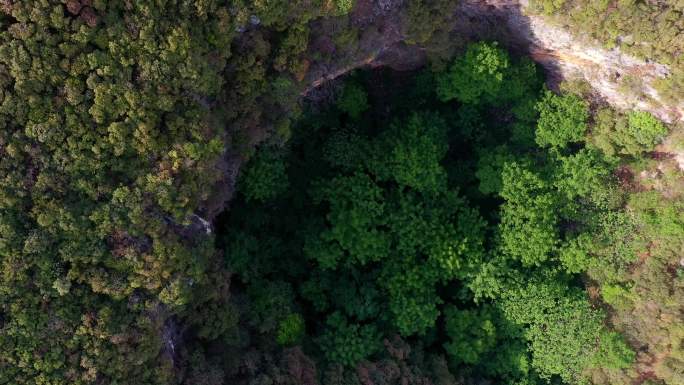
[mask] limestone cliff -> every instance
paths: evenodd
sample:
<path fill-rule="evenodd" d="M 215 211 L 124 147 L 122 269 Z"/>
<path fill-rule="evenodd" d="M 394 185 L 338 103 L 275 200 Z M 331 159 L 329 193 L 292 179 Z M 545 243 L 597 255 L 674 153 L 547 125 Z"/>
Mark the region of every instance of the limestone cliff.
<path fill-rule="evenodd" d="M 527 12 L 527 0 L 463 0 L 454 11 L 452 37 L 454 41 L 485 39 L 497 40 L 517 51 L 528 54 L 546 70 L 552 86 L 560 80 L 585 79 L 594 89 L 596 96 L 619 109 L 638 109 L 650 112 L 665 122 L 672 123 L 684 121 L 684 101 L 670 102 L 664 101 L 653 86 L 654 80 L 668 76 L 669 68 L 665 65 L 633 57 L 616 49 L 608 50 L 582 36 L 574 36 L 564 29 L 537 15 Z M 353 69 L 366 66 L 389 66 L 400 69 L 415 68 L 424 62 L 425 56 L 422 47 L 405 45 L 399 13 L 390 10 L 372 19 L 382 33 L 362 38 L 359 50 L 353 53 L 342 62 L 320 63 L 310 71 L 305 93 L 327 81 L 342 75 Z"/>

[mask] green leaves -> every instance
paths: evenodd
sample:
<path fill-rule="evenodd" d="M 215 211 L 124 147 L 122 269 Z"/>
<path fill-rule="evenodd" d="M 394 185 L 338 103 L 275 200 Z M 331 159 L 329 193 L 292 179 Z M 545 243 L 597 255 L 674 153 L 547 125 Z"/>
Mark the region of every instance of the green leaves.
<path fill-rule="evenodd" d="M 407 122 L 395 124 L 381 136 L 377 147 L 378 161 L 371 165 L 373 172 L 383 180 L 392 179 L 398 183 L 422 192 L 436 192 L 445 190 L 446 174 L 440 163 L 441 159 L 445 156 L 449 146 L 446 141 L 446 125 L 443 119 L 435 114 L 423 113 L 421 114 L 412 114 Z"/>
<path fill-rule="evenodd" d="M 500 194 L 503 187 L 502 181 L 503 169 L 507 163 L 513 163 L 516 157 L 507 146 L 503 145 L 492 149 L 483 150 L 478 161 L 478 168 L 475 175 L 480 181 L 479 190 L 484 194 Z"/>
<path fill-rule="evenodd" d="M 445 314 L 446 320 L 446 331 L 451 341 L 445 345 L 445 349 L 452 358 L 452 362 L 456 363 L 477 364 L 482 361 L 484 353 L 489 351 L 495 348 L 496 340 L 496 328 L 492 320 L 492 315 L 486 310 L 459 310 L 452 307 L 447 309 Z"/>
<path fill-rule="evenodd" d="M 327 328 L 325 333 L 320 337 L 319 342 L 327 359 L 333 362 L 348 366 L 353 366 L 363 359 L 367 358 L 379 350 L 381 346 L 379 333 L 375 327 L 371 325 L 362 325 L 351 323 L 339 312 L 335 312 L 327 318 L 326 322 Z"/>
<path fill-rule="evenodd" d="M 538 102 L 537 107 L 539 114 L 539 118 L 537 122 L 536 139 L 537 144 L 542 147 L 553 147 L 557 149 L 564 149 L 568 144 L 582 141 L 587 130 L 587 120 L 589 116 L 588 105 L 585 101 L 574 95 L 566 95 L 560 96 L 556 95 L 550 91 L 546 91 L 542 99 Z"/>
<path fill-rule="evenodd" d="M 382 189 L 374 183 L 368 175 L 361 173 L 357 173 L 351 176 L 341 176 L 322 183 L 314 190 L 314 198 L 318 201 L 326 201 L 330 206 L 330 210 L 326 217 L 331 226 L 321 232 L 318 239 L 311 239 L 306 250 L 309 257 L 325 262 L 325 266 L 330 268 L 335 267 L 338 261 L 343 256 L 338 252 L 331 251 L 338 247 L 347 252 L 353 260 L 346 262 L 365 264 L 385 258 L 389 251 L 389 240 L 387 236 L 378 226 L 384 222 L 383 217 L 385 207 Z M 331 259 L 332 254 L 339 257 Z"/>
<path fill-rule="evenodd" d="M 276 340 L 278 344 L 286 346 L 289 345 L 293 345 L 299 342 L 302 338 L 305 332 L 305 321 L 301 315 L 297 313 L 292 313 L 281 320 L 278 327 Z"/>
<path fill-rule="evenodd" d="M 620 369 L 628 368 L 634 361 L 636 357 L 636 354 L 625 341 L 624 337 L 619 333 L 615 332 L 603 331 L 601 335 L 599 350 L 594 359 L 594 366 L 599 368 Z"/>
<path fill-rule="evenodd" d="M 535 173 L 515 163 L 504 165 L 502 180 L 502 187 L 501 195 L 506 201 L 502 206 L 500 230 L 502 242 L 502 251 L 511 257 L 520 261 L 526 266 L 533 266 L 538 265 L 550 258 L 558 243 L 556 205 L 556 199 L 551 192 L 548 183 Z"/>
<path fill-rule="evenodd" d="M 278 328 L 282 328 L 282 322 L 290 316 L 292 308 L 293 292 L 291 285 L 289 283 L 281 281 L 262 281 L 253 282 L 248 288 L 247 293 L 252 302 L 249 312 L 249 322 L 262 333 L 276 330 Z M 287 327 L 295 326 L 297 325 L 287 325 Z M 296 320 L 290 320 L 291 324 Z"/>
<path fill-rule="evenodd" d="M 454 306 L 447 307 L 445 313 L 445 331 L 450 340 L 443 345 L 453 365 L 467 365 L 475 367 L 488 375 L 504 378 L 511 380 L 527 377 L 530 373 L 530 358 L 523 334 L 523 329 L 511 323 L 503 317 L 499 309 L 489 304 L 481 304 L 477 308 L 469 309 L 459 309 Z"/>
<path fill-rule="evenodd" d="M 345 85 L 341 93 L 336 102 L 337 107 L 342 111 L 348 114 L 353 119 L 358 119 L 362 113 L 368 109 L 369 107 L 365 90 L 357 84 L 352 82 L 345 83 Z"/>
<path fill-rule="evenodd" d="M 624 145 L 627 151 L 634 153 L 636 150 L 629 150 L 638 148 L 642 151 L 649 151 L 664 138 L 668 131 L 666 127 L 650 113 L 642 111 L 630 111 L 627 116 L 627 131 L 625 132 Z"/>
<path fill-rule="evenodd" d="M 359 171 L 363 170 L 367 167 L 374 146 L 372 142 L 366 138 L 354 132 L 342 131 L 333 132 L 323 146 L 323 157 L 325 161 L 333 167 L 338 168 L 346 172 L 358 170 Z"/>
<path fill-rule="evenodd" d="M 593 144 L 607 155 L 611 156 L 620 154 L 625 155 L 638 156 L 644 152 L 652 151 L 657 144 L 667 135 L 668 131 L 667 127 L 649 113 L 641 111 L 632 111 L 624 115 L 607 107 L 598 111 L 596 118 L 596 124 L 591 137 Z"/>
<path fill-rule="evenodd" d="M 465 55 L 455 61 L 446 73 L 438 77 L 436 92 L 441 101 L 456 99 L 464 103 L 477 103 L 481 101 L 492 102 L 499 96 L 504 79 L 505 72 L 509 66 L 508 54 L 494 43 L 479 42 L 468 46 Z"/>
<path fill-rule="evenodd" d="M 245 196 L 248 201 L 260 201 L 264 202 L 275 198 L 279 195 L 288 190 L 289 183 L 285 168 L 286 164 L 283 160 L 282 150 L 272 147 L 267 147 L 260 149 L 243 170 L 239 184 L 239 189 Z"/>
<path fill-rule="evenodd" d="M 568 156 L 560 156 L 560 169 L 556 176 L 555 184 L 560 192 L 565 193 L 568 199 L 572 199 L 579 197 L 589 196 L 594 191 L 606 184 L 610 172 L 609 165 L 605 162 L 597 151 L 584 148 L 575 154 Z"/>
<path fill-rule="evenodd" d="M 337 10 L 340 15 L 345 15 L 349 13 L 352 9 L 354 5 L 354 0 L 336 0 L 335 3 Z"/>
<path fill-rule="evenodd" d="M 437 306 L 443 302 L 435 291 L 430 277 L 426 275 L 427 271 L 411 266 L 409 270 L 398 272 L 387 278 L 387 289 L 390 295 L 389 302 L 389 309 L 392 315 L 392 324 L 402 336 L 424 335 L 428 329 L 433 328 L 440 313 Z"/>
<path fill-rule="evenodd" d="M 123 3 L 96 1 L 45 2 L 28 0 L 1 9 L 0 58 L 0 164 L 3 217 L 12 212 L 12 232 L 4 231 L 0 259 L 3 266 L 13 265 L 0 281 L 2 318 L 10 323 L 33 315 L 24 308 L 40 308 L 51 315 L 50 324 L 38 322 L 12 325 L 14 336 L 0 335 L 0 346 L 14 383 L 102 382 L 115 383 L 172 383 L 164 373 L 160 329 L 168 318 L 181 318 L 184 307 L 208 301 L 212 293 L 207 291 L 204 298 L 195 298 L 195 290 L 209 280 L 208 261 L 214 255 L 213 238 L 204 231 L 190 231 L 201 202 L 206 202 L 223 176 L 216 166 L 224 151 L 223 114 L 210 114 L 210 105 L 222 97 L 226 59 L 230 54 L 233 25 L 225 25 L 229 7 L 214 1 L 176 3 L 167 7 L 152 7 L 144 2 Z M 22 361 L 40 351 L 32 363 Z M 98 310 L 107 308 L 108 317 L 98 315 Z M 149 328 L 152 317 L 158 325 Z M 31 301 L 42 297 L 40 305 Z"/>
<path fill-rule="evenodd" d="M 449 21 L 457 2 L 453 0 L 429 0 L 427 1 L 415 1 L 407 4 L 406 15 L 407 37 L 406 42 L 409 44 L 421 44 L 428 43 L 430 39 L 435 37 L 444 38 L 451 29 Z"/>
<path fill-rule="evenodd" d="M 536 278 L 508 289 L 502 296 L 501 307 L 507 319 L 517 324 L 526 326 L 525 338 L 529 341 L 532 354 L 532 365 L 542 378 L 549 378 L 554 375 L 559 375 L 565 382 L 574 382 L 579 380 L 584 369 L 589 367 L 598 349 L 597 338 L 602 328 L 603 314 L 592 309 L 583 292 L 567 287 L 562 277 L 552 275 L 542 279 Z"/>
<path fill-rule="evenodd" d="M 604 314 L 592 308 L 583 291 L 575 287 L 575 275 L 598 268 L 596 253 L 604 246 L 586 229 L 599 229 L 593 210 L 615 210 L 619 205 L 602 205 L 613 164 L 592 148 L 581 148 L 588 123 L 588 107 L 582 99 L 545 92 L 538 101 L 539 84 L 534 63 L 522 60 L 510 63 L 507 54 L 495 46 L 482 43 L 471 46 L 448 72 L 438 76 L 438 98 L 465 103 L 454 110 L 454 105 L 436 103 L 431 93 L 421 93 L 421 103 L 434 102 L 436 112 L 414 111 L 403 104 L 389 110 L 394 119 L 390 123 L 378 121 L 375 113 L 360 117 L 369 102 L 361 85 L 348 82 L 333 108 L 305 119 L 295 130 L 291 146 L 268 161 L 282 166 L 258 169 L 259 153 L 245 171 L 243 181 L 256 174 L 253 191 L 278 192 L 274 197 L 252 200 L 231 213 L 234 237 L 228 237 L 227 254 L 229 263 L 250 290 L 252 327 L 284 346 L 304 342 L 304 322 L 327 362 L 353 368 L 381 351 L 380 341 L 393 335 L 415 339 L 435 347 L 436 336 L 445 333 L 449 340 L 440 341 L 453 366 L 507 382 L 534 383 L 555 377 L 569 383 L 581 382 L 594 363 L 605 360 L 615 367 L 625 366 L 631 351 L 609 335 L 602 346 Z M 473 152 L 479 156 L 475 177 L 480 180 L 479 192 L 472 186 Z M 278 174 L 287 174 L 287 188 L 268 184 Z M 489 109 L 506 105 L 505 113 L 493 117 Z M 448 148 L 452 138 L 459 147 Z M 453 186 L 463 186 L 462 195 Z M 304 313 L 313 317 L 302 322 Z"/>
<path fill-rule="evenodd" d="M 324 269 L 349 268 L 353 265 L 365 266 L 380 262 L 378 285 L 388 296 L 388 305 L 394 327 L 404 336 L 424 333 L 433 326 L 439 314 L 437 306 L 441 301 L 435 292 L 436 284 L 469 275 L 482 254 L 483 224 L 477 213 L 468 209 L 464 200 L 453 191 L 446 191 L 446 174 L 440 162 L 447 152 L 445 122 L 435 114 L 411 114 L 407 122 L 397 122 L 370 144 L 357 135 L 346 135 L 335 138 L 334 147 L 327 147 L 326 157 L 340 153 L 335 148 L 347 148 L 344 141 L 353 139 L 356 148 L 377 148 L 366 161 L 364 157 L 357 167 L 349 168 L 336 161 L 332 164 L 343 170 L 355 171 L 350 175 L 342 175 L 317 183 L 312 191 L 315 201 L 327 204 L 326 219 L 330 226 L 318 233 L 308 233 L 303 251 Z M 365 312 L 346 311 L 362 320 L 367 316 Z"/>

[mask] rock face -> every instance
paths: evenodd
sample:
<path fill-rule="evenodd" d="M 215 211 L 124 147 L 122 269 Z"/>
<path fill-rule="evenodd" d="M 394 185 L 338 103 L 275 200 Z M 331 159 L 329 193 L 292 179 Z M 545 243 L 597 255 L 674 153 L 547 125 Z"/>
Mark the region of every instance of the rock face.
<path fill-rule="evenodd" d="M 333 43 L 329 41 L 330 47 L 319 38 L 309 47 L 312 52 L 328 54 L 329 60 L 318 61 L 310 68 L 304 80 L 305 87 L 301 94 L 307 97 L 316 99 L 315 90 L 328 82 L 359 68 L 387 66 L 397 70 L 413 70 L 425 64 L 425 58 L 420 47 L 416 46 L 408 46 L 403 42 L 406 41 L 404 19 L 402 15 L 403 2 L 387 0 L 356 0 L 354 9 L 350 15 L 352 25 L 360 31 L 358 43 L 352 50 L 338 52 Z M 334 32 L 327 30 L 328 27 L 319 22 L 313 22 L 310 28 L 321 36 L 334 36 Z"/>
<path fill-rule="evenodd" d="M 596 98 L 622 110 L 637 109 L 647 111 L 667 123 L 684 123 L 684 101 L 668 102 L 661 98 L 652 83 L 669 75 L 669 66 L 636 58 L 614 49 L 608 50 L 582 36 L 575 36 L 541 16 L 527 12 L 528 0 L 461 0 L 453 11 L 451 37 L 441 50 L 451 52 L 462 47 L 465 41 L 496 40 L 515 53 L 530 56 L 545 69 L 550 88 L 555 89 L 562 80 L 586 80 L 593 89 Z M 350 51 L 338 51 L 332 40 L 334 33 L 320 21 L 311 22 L 313 39 L 308 51 L 330 59 L 312 62 L 304 78 L 301 95 L 311 101 L 330 101 L 334 93 L 333 87 L 325 86 L 357 68 L 389 67 L 399 71 L 416 69 L 426 64 L 427 56 L 425 47 L 407 44 L 405 11 L 406 2 L 401 0 L 356 0 L 354 9 L 350 15 L 350 23 L 360 30 L 358 44 Z M 214 199 L 200 213 L 211 222 L 230 199 L 242 160 L 239 156 L 232 156 L 221 165 L 227 176 L 218 190 L 229 192 Z M 684 153 L 677 153 L 668 147 L 662 150 L 672 153 L 684 170 Z"/>
<path fill-rule="evenodd" d="M 637 109 L 647 111 L 668 123 L 684 122 L 684 100 L 673 103 L 664 101 L 653 86 L 654 80 L 666 77 L 670 71 L 666 65 L 645 61 L 623 53 L 616 49 L 610 50 L 602 48 L 596 43 L 580 36 L 574 36 L 564 29 L 551 23 L 543 17 L 526 12 L 528 0 L 462 0 L 455 11 L 452 35 L 457 43 L 466 40 L 497 40 L 514 51 L 528 55 L 545 68 L 552 88 L 562 80 L 585 79 L 593 88 L 598 97 L 619 109 Z M 402 33 L 401 18 L 396 10 L 389 10 L 386 14 L 372 20 L 385 32 L 361 41 L 362 48 L 343 63 L 321 65 L 311 71 L 307 80 L 309 85 L 302 94 L 307 93 L 324 83 L 357 68 L 387 66 L 400 70 L 417 68 L 425 62 L 425 56 L 421 48 L 404 44 L 405 37 Z M 365 4 L 369 0 L 359 1 Z"/>
<path fill-rule="evenodd" d="M 684 121 L 684 100 L 677 103 L 668 103 L 663 100 L 653 86 L 654 80 L 666 77 L 669 73 L 669 68 L 661 64 L 645 61 L 623 53 L 616 49 L 608 50 L 580 36 L 574 36 L 564 29 L 550 23 L 542 17 L 526 12 L 527 0 L 518 1 L 492 0 L 465 0 L 460 4 L 457 30 L 468 28 L 475 32 L 475 37 L 496 38 L 515 48 L 524 50 L 536 61 L 545 67 L 552 82 L 564 79 L 585 79 L 606 102 L 620 109 L 636 109 L 648 111 L 668 123 Z"/>

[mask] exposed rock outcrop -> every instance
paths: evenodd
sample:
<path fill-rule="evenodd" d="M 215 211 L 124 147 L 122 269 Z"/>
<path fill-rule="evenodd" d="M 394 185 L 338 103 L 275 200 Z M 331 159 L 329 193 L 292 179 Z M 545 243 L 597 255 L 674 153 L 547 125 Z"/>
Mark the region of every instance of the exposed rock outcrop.
<path fill-rule="evenodd" d="M 653 85 L 654 81 L 668 76 L 670 69 L 665 65 L 637 58 L 614 49 L 603 49 L 599 43 L 582 36 L 575 36 L 541 16 L 528 12 L 528 0 L 462 0 L 452 12 L 450 38 L 439 43 L 443 55 L 463 47 L 465 41 L 494 40 L 521 55 L 528 55 L 545 68 L 549 86 L 553 89 L 563 80 L 585 80 L 593 89 L 595 97 L 619 109 L 627 110 L 634 109 L 647 111 L 668 123 L 684 123 L 684 101 L 669 102 L 662 99 Z M 360 31 L 357 44 L 345 51 L 339 51 L 332 40 L 336 33 L 322 20 L 312 22 L 311 28 L 315 33 L 309 47 L 309 55 L 327 58 L 311 61 L 304 78 L 301 95 L 311 100 L 329 100 L 335 92 L 326 85 L 356 69 L 363 68 L 389 67 L 399 71 L 417 69 L 427 62 L 427 50 L 434 49 L 434 44 L 428 48 L 407 43 L 406 2 L 399 0 L 357 0 L 349 22 Z M 207 201 L 199 213 L 211 222 L 230 200 L 243 158 L 232 153 L 218 166 L 225 171 L 226 178 L 214 190 L 226 192 Z M 671 151 L 684 169 L 684 154 Z"/>
<path fill-rule="evenodd" d="M 608 50 L 581 36 L 574 36 L 564 29 L 551 23 L 544 18 L 526 11 L 527 0 L 517 1 L 493 0 L 467 0 L 462 2 L 458 10 L 464 17 L 486 17 L 493 15 L 496 22 L 505 24 L 504 33 L 499 38 L 527 51 L 533 59 L 545 67 L 551 80 L 568 79 L 585 79 L 606 102 L 620 109 L 636 109 L 648 111 L 666 122 L 684 121 L 684 101 L 669 103 L 663 100 L 653 86 L 654 80 L 669 76 L 669 68 L 665 65 L 639 59 L 621 52 L 616 49 Z M 503 29 L 500 24 L 495 30 Z"/>
<path fill-rule="evenodd" d="M 452 35 L 456 44 L 464 40 L 497 40 L 513 50 L 528 55 L 545 68 L 551 87 L 557 85 L 560 80 L 584 79 L 592 86 L 597 96 L 619 109 L 636 109 L 648 111 L 669 124 L 684 120 L 684 101 L 668 102 L 662 99 L 652 84 L 656 80 L 668 76 L 669 68 L 665 65 L 635 58 L 616 49 L 608 50 L 582 36 L 574 36 L 561 27 L 554 25 L 544 18 L 527 12 L 527 0 L 463 0 L 455 10 Z M 313 89 L 354 69 L 364 67 L 390 66 L 396 69 L 413 69 L 424 63 L 425 56 L 420 47 L 406 45 L 399 12 L 389 12 L 373 20 L 382 34 L 370 35 L 360 41 L 361 48 L 345 63 L 320 64 L 309 73 L 309 84 L 304 93 L 308 93 Z"/>

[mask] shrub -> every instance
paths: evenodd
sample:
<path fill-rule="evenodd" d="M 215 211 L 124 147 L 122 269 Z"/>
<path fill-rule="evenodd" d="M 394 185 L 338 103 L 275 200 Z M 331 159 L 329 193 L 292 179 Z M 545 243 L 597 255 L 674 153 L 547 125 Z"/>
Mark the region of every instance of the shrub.
<path fill-rule="evenodd" d="M 605 154 L 610 156 L 618 154 L 637 156 L 645 152 L 652 151 L 657 144 L 667 135 L 668 129 L 664 124 L 647 112 L 637 111 L 629 112 L 626 116 L 608 109 L 601 109 L 596 116 L 596 123 L 592 131 L 592 141 L 594 145 L 602 150 Z"/>

